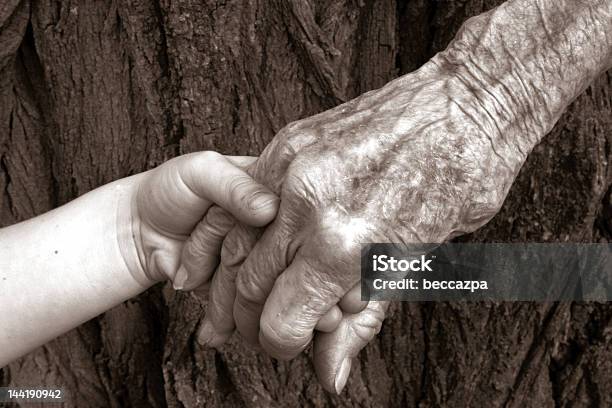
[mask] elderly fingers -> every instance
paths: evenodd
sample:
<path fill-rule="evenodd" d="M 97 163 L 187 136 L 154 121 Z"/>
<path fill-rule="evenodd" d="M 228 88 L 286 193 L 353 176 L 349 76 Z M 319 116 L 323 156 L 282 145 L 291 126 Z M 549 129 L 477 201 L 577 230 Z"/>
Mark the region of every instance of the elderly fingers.
<path fill-rule="evenodd" d="M 364 310 L 356 314 L 345 315 L 335 331 L 328 333 L 317 333 L 314 342 L 314 365 L 317 376 L 322 385 L 327 391 L 339 394 L 346 385 L 351 368 L 352 360 L 380 331 L 389 302 L 370 301 Z"/>

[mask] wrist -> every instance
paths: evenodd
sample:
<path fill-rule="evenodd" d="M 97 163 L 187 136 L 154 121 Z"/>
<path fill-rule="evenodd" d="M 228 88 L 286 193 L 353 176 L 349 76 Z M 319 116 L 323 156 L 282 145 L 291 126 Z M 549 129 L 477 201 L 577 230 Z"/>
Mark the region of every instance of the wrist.
<path fill-rule="evenodd" d="M 612 63 L 612 50 L 609 44 L 612 37 L 612 2 L 608 0 L 593 1 L 589 3 L 564 0 L 549 2 L 534 0 L 509 0 L 497 8 L 466 21 L 446 50 L 435 56 L 432 60 L 440 69 L 460 82 L 473 95 L 473 99 L 492 127 L 498 129 L 500 143 L 509 143 L 516 151 L 526 154 L 548 133 L 571 101 L 577 96 L 602 72 L 609 68 Z"/>
<path fill-rule="evenodd" d="M 147 172 L 128 177 L 113 183 L 113 187 L 117 202 L 116 221 L 116 240 L 126 269 L 133 279 L 142 286 L 147 288 L 158 282 L 147 274 L 146 264 L 141 235 L 141 223 L 138 214 L 137 202 L 136 198 L 138 193 L 139 185 L 143 182 L 144 178 Z"/>
<path fill-rule="evenodd" d="M 420 143 L 414 143 L 414 134 L 410 138 L 410 142 L 405 144 L 407 157 L 418 163 L 428 163 L 417 170 L 411 169 L 406 178 L 407 182 L 420 170 L 421 174 L 416 178 L 422 180 L 439 180 L 428 187 L 433 191 L 440 187 L 431 200 L 439 200 L 438 207 L 448 213 L 451 208 L 454 214 L 443 227 L 432 229 L 434 242 L 440 242 L 462 233 L 474 231 L 493 217 L 500 209 L 510 188 L 535 142 L 530 140 L 523 121 L 517 125 L 491 104 L 497 98 L 483 84 L 457 74 L 460 68 L 448 69 L 442 55 L 438 54 L 416 72 L 397 82 L 398 86 L 408 85 L 408 92 L 416 92 L 409 87 L 417 83 L 417 96 L 411 95 L 411 100 L 418 99 L 419 104 L 430 109 L 412 111 L 408 120 L 416 121 L 422 126 L 427 123 L 433 123 L 432 129 Z"/>

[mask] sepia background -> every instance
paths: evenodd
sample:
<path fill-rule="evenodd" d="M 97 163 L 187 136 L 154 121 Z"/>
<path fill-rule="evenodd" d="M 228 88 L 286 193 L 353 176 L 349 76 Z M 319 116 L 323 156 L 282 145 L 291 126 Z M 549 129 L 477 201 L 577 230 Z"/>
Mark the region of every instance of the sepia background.
<path fill-rule="evenodd" d="M 45 212 L 109 181 L 145 170 L 179 154 L 210 148 L 228 154 L 258 154 L 284 124 L 328 109 L 415 69 L 447 45 L 464 20 L 501 2 L 485 0 L 275 0 L 177 1 L 161 0 L 56 1 L 3 0 L 0 4 L 0 226 L 6 226 Z M 612 406 L 612 306 L 604 304 L 466 303 L 396 303 L 378 338 L 362 352 L 342 396 L 326 394 L 316 381 L 308 353 L 290 362 L 278 362 L 247 348 L 235 339 L 218 351 L 198 347 L 193 334 L 206 308 L 206 300 L 158 286 L 145 294 L 118 307 L 0 370 L 0 386 L 48 385 L 65 387 L 70 407 L 84 407 L 385 406 L 506 406 L 511 407 Z M 528 159 L 501 212 L 490 224 L 463 240 L 513 242 L 612 242 L 612 71 L 601 76 L 569 108 L 552 132 Z"/>

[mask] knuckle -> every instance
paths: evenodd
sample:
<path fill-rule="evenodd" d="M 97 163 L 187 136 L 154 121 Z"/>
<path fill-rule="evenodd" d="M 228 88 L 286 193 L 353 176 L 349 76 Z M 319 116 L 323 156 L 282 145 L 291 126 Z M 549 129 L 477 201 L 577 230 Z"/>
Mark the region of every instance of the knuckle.
<path fill-rule="evenodd" d="M 211 224 L 215 224 L 226 223 L 232 221 L 233 223 L 233 217 L 225 210 L 221 207 L 214 205 L 208 209 L 206 216 L 206 218 Z"/>
<path fill-rule="evenodd" d="M 352 274 L 335 266 L 327 268 L 310 269 L 301 279 L 302 281 L 301 285 L 305 296 L 304 313 L 308 316 L 319 317 L 331 306 L 337 304 L 350 287 L 354 285 L 354 280 Z M 354 277 L 358 280 L 358 274 Z"/>
<path fill-rule="evenodd" d="M 218 224 L 212 223 L 205 221 L 203 225 L 199 231 L 200 238 L 204 241 L 211 238 L 211 237 L 217 240 L 223 237 L 226 230 L 223 226 Z"/>
<path fill-rule="evenodd" d="M 177 165 L 180 161 L 179 167 L 183 168 L 184 171 L 187 171 L 193 174 L 197 174 L 203 170 L 201 169 L 207 169 L 211 166 L 223 159 L 222 155 L 216 152 L 212 151 L 202 151 L 182 156 L 179 155 Z"/>
<path fill-rule="evenodd" d="M 354 338 L 347 341 L 352 344 L 350 355 L 355 356 L 364 347 L 381 331 L 388 304 L 387 302 L 370 302 L 367 308 L 361 312 L 344 318 L 343 323 L 348 331 Z"/>
<path fill-rule="evenodd" d="M 313 300 L 323 295 L 330 297 L 341 297 L 358 282 L 361 258 L 361 242 L 369 242 L 368 236 L 371 226 L 367 221 L 359 217 L 351 216 L 332 209 L 325 209 L 317 213 L 315 219 L 310 228 L 310 238 L 300 247 L 300 255 L 305 265 L 306 272 L 300 275 L 300 285 L 309 285 L 316 289 L 317 293 L 313 293 Z M 329 293 L 323 293 L 327 291 L 332 292 L 333 296 Z"/>
<path fill-rule="evenodd" d="M 283 150 L 281 151 L 289 156 L 293 156 L 306 147 L 315 143 L 318 139 L 315 132 L 307 125 L 307 120 L 301 120 L 299 121 L 295 121 L 288 124 L 279 131 L 277 137 Z"/>
<path fill-rule="evenodd" d="M 286 322 L 279 316 L 273 320 L 263 319 L 260 326 L 260 336 L 264 339 L 263 343 L 270 353 L 280 358 L 290 358 L 296 355 L 304 347 L 308 344 L 312 336 L 312 330 L 306 330 L 300 327 L 300 325 L 292 322 Z"/>
<path fill-rule="evenodd" d="M 203 233 L 219 238 L 224 237 L 234 224 L 234 219 L 226 211 L 219 207 L 213 206 L 208 212 L 205 218 L 201 223 L 203 224 Z"/>
<path fill-rule="evenodd" d="M 242 298 L 250 302 L 261 304 L 264 302 L 271 289 L 266 283 L 264 279 L 260 279 L 258 274 L 254 273 L 252 269 L 242 269 L 238 275 L 236 281 L 236 291 Z"/>
<path fill-rule="evenodd" d="M 182 262 L 190 267 L 194 267 L 198 264 L 202 257 L 213 255 L 210 250 L 209 246 L 201 240 L 197 238 L 192 236 L 188 240 L 184 246 Z"/>
<path fill-rule="evenodd" d="M 210 165 L 210 163 L 220 160 L 222 157 L 222 155 L 214 151 L 201 151 L 196 154 L 196 158 L 200 165 L 201 164 L 206 165 Z"/>
<path fill-rule="evenodd" d="M 221 249 L 222 239 L 234 223 L 230 217 L 225 217 L 221 215 L 217 216 L 208 216 L 198 224 L 186 242 L 184 252 L 186 256 L 196 258 L 204 256 L 218 256 Z"/>
<path fill-rule="evenodd" d="M 384 318 L 384 314 L 376 313 L 371 310 L 367 309 L 359 315 L 355 320 L 352 325 L 354 333 L 364 342 L 366 343 L 370 341 L 380 332 Z"/>
<path fill-rule="evenodd" d="M 239 205 L 245 205 L 252 190 L 253 184 L 252 179 L 248 175 L 244 174 L 245 175 L 239 175 L 234 177 L 228 182 L 227 186 L 228 196 L 232 203 L 236 203 Z"/>
<path fill-rule="evenodd" d="M 303 149 L 315 143 L 318 139 L 316 135 L 313 131 L 303 127 L 301 121 L 290 123 L 279 131 L 270 145 L 266 148 L 257 162 L 253 176 L 258 180 L 262 182 L 275 192 L 279 192 L 288 167 L 290 166 Z"/>
<path fill-rule="evenodd" d="M 300 154 L 291 164 L 288 168 L 282 188 L 281 197 L 290 203 L 288 204 L 295 208 L 299 208 L 302 213 L 313 213 L 333 199 L 335 195 L 334 189 L 327 188 L 332 185 L 329 179 L 330 176 L 325 169 L 329 166 L 322 166 L 308 154 Z"/>
<path fill-rule="evenodd" d="M 182 253 L 182 261 L 185 266 L 194 269 L 200 268 L 204 258 L 211 258 L 218 259 L 221 242 L 218 242 L 216 246 L 212 243 L 210 241 L 209 237 L 206 237 L 198 228 L 198 231 L 194 231 L 185 243 Z"/>
<path fill-rule="evenodd" d="M 223 243 L 221 251 L 221 262 L 225 268 L 235 267 L 244 262 L 248 254 L 254 245 L 254 236 L 243 226 L 239 224 L 229 232 Z"/>
<path fill-rule="evenodd" d="M 348 261 L 359 256 L 361 243 L 366 241 L 371 234 L 374 227 L 371 222 L 364 217 L 350 214 L 341 208 L 337 207 L 329 207 L 320 212 L 317 222 L 317 238 L 322 245 L 334 248 L 334 257 L 344 262 Z"/>
<path fill-rule="evenodd" d="M 286 145 L 288 150 L 294 155 L 316 142 L 318 139 L 316 135 L 313 131 L 302 128 L 300 130 L 301 124 L 299 123 L 295 123 L 290 125 L 291 126 L 288 132 L 286 139 Z"/>
<path fill-rule="evenodd" d="M 310 326 L 314 327 L 319 319 L 328 311 L 330 307 L 336 304 L 346 291 L 346 287 L 353 286 L 346 283 L 348 276 L 344 270 L 339 269 L 334 265 L 323 265 L 316 256 L 306 256 L 299 260 L 299 269 L 294 269 L 289 273 L 282 273 L 274 284 L 274 292 L 281 293 L 294 290 L 294 299 L 286 299 L 293 304 L 300 304 L 299 314 L 302 327 Z"/>

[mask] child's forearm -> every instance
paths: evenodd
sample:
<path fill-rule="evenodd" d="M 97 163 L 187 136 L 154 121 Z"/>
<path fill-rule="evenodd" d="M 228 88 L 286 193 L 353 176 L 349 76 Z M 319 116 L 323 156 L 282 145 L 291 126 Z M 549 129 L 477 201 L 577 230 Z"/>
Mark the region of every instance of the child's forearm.
<path fill-rule="evenodd" d="M 118 238 L 123 237 L 127 243 L 131 234 L 128 212 L 130 191 L 140 174 L 101 187 L 59 208 L 35 218 L 0 230 L 0 366 L 134 296 L 145 290 L 148 286 L 131 275 L 119 245 L 124 245 L 123 251 L 135 251 L 119 242 Z M 120 220 L 118 213 L 127 218 Z"/>

